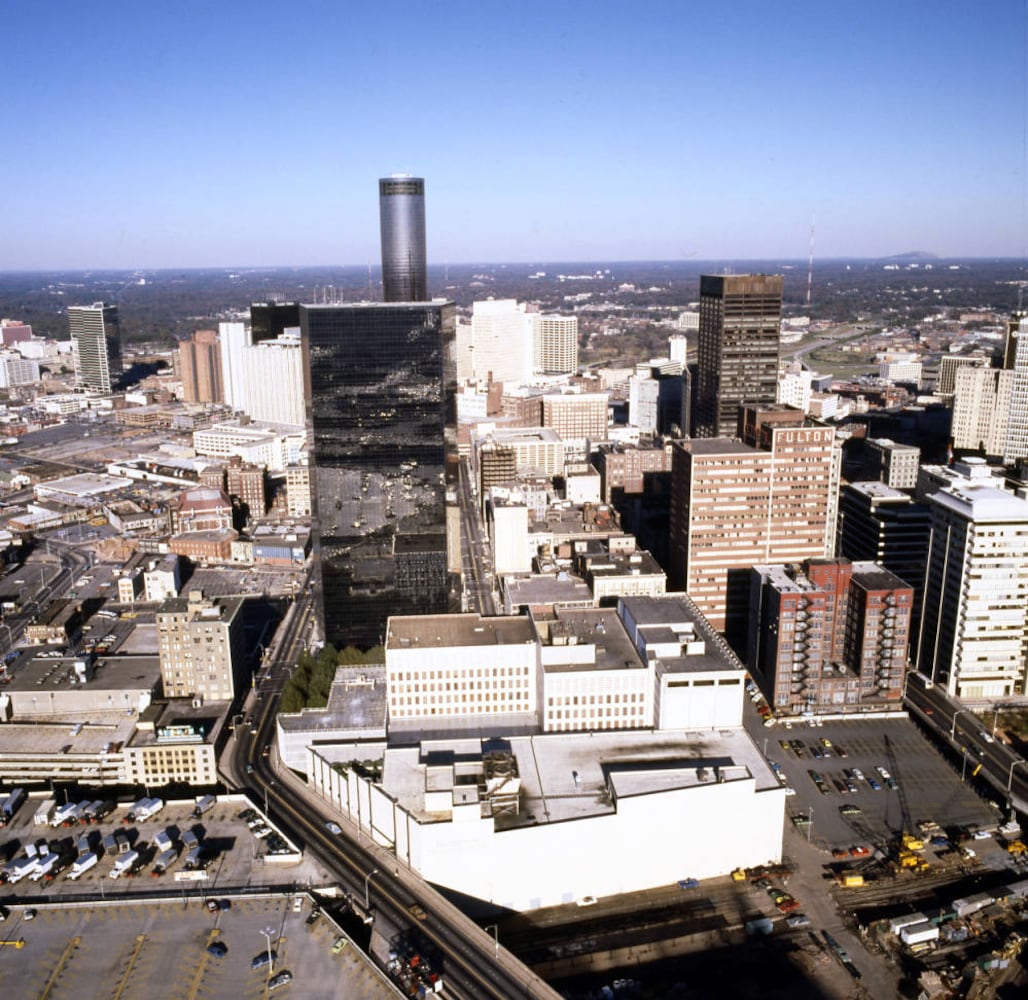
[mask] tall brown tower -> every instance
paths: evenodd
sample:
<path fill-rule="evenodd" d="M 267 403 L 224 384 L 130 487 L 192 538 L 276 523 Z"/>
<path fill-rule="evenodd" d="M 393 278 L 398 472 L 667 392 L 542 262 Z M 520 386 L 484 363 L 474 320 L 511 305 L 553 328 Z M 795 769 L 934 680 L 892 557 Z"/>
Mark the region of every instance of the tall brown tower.
<path fill-rule="evenodd" d="M 189 340 L 180 342 L 179 349 L 180 376 L 183 386 L 183 399 L 188 402 L 205 402 L 216 403 L 224 401 L 221 361 L 218 336 L 215 330 L 196 330 Z"/>
<path fill-rule="evenodd" d="M 737 437 L 740 406 L 744 403 L 775 403 L 777 398 L 781 308 L 784 281 L 782 275 L 703 275 L 701 280 L 694 436 L 699 437 Z"/>

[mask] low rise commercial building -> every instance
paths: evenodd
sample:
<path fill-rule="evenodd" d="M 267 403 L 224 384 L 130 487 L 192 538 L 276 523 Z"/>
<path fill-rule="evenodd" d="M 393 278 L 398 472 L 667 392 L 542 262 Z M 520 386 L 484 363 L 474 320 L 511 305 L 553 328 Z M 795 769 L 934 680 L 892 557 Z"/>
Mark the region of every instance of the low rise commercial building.
<path fill-rule="evenodd" d="M 785 792 L 741 725 L 744 674 L 741 665 L 687 597 L 625 599 L 618 606 L 499 618 L 460 615 L 390 619 L 386 647 L 386 711 L 382 712 L 376 677 L 353 678 L 357 695 L 353 714 L 344 693 L 332 705 L 338 739 L 303 713 L 281 727 L 295 759 L 297 737 L 308 740 L 303 768 L 313 789 L 424 878 L 470 896 L 520 910 L 669 884 L 683 876 L 682 857 L 689 857 L 688 875 L 701 878 L 781 858 Z M 653 829 L 675 829 L 674 846 L 624 853 L 624 844 L 651 842 Z"/>

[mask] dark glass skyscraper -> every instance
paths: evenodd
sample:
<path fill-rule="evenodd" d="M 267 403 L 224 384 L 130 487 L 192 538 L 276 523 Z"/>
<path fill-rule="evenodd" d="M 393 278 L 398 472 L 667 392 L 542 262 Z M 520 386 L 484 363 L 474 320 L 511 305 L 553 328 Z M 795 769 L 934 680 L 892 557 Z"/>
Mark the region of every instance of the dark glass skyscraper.
<path fill-rule="evenodd" d="M 450 609 L 460 563 L 455 483 L 457 465 L 455 407 L 455 306 L 449 302 L 409 303 L 388 304 L 304 305 L 300 308 L 312 459 L 315 468 L 312 489 L 316 557 L 322 581 L 322 622 L 325 639 L 338 647 L 350 644 L 365 648 L 381 643 L 389 615 L 444 613 Z"/>
<path fill-rule="evenodd" d="M 700 281 L 700 309 L 693 437 L 734 437 L 738 435 L 738 421 L 741 403 L 774 404 L 777 398 L 777 389 L 783 278 L 779 275 L 736 275 L 716 276 L 702 275 Z"/>
<path fill-rule="evenodd" d="M 379 180 L 383 297 L 385 302 L 423 302 L 428 300 L 424 185 L 424 180 L 403 173 Z"/>
<path fill-rule="evenodd" d="M 250 305 L 251 339 L 253 344 L 275 339 L 281 336 L 285 329 L 299 327 L 299 304 L 295 302 L 284 302 L 268 301 L 266 302 L 255 302 Z"/>

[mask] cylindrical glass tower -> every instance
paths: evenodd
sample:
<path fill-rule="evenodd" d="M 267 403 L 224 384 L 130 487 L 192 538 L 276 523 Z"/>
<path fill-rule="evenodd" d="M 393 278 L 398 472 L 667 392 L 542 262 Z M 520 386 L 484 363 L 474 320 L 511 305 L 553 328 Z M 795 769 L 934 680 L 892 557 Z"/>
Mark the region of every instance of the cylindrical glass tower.
<path fill-rule="evenodd" d="M 405 174 L 396 174 L 379 180 L 383 291 L 385 302 L 428 302 L 424 194 L 424 180 Z"/>

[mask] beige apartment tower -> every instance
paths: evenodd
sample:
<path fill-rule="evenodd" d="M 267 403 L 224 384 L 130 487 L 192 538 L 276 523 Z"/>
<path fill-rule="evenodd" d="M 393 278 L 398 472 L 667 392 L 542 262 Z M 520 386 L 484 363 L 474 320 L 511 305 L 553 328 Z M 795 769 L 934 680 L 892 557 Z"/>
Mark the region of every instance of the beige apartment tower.
<path fill-rule="evenodd" d="M 762 423 L 757 436 L 758 446 L 727 438 L 678 442 L 673 446 L 670 533 L 671 586 L 686 591 L 714 628 L 724 632 L 734 644 L 744 641 L 750 568 L 758 564 L 796 562 L 830 556 L 834 537 L 831 527 L 836 515 L 835 487 L 839 457 L 832 427 Z"/>
<path fill-rule="evenodd" d="M 165 697 L 196 698 L 206 701 L 231 700 L 237 692 L 246 672 L 242 614 L 243 598 L 228 598 L 205 599 L 200 591 L 191 591 L 187 598 L 170 598 L 162 604 L 156 616 L 159 654 Z"/>
<path fill-rule="evenodd" d="M 534 348 L 534 369 L 543 374 L 574 374 L 578 367 L 578 318 L 573 316 L 531 314 Z"/>

